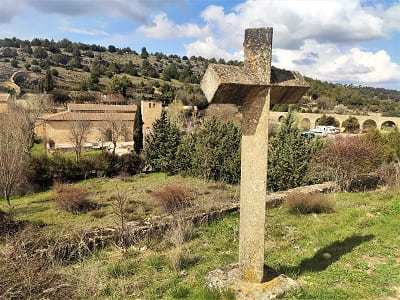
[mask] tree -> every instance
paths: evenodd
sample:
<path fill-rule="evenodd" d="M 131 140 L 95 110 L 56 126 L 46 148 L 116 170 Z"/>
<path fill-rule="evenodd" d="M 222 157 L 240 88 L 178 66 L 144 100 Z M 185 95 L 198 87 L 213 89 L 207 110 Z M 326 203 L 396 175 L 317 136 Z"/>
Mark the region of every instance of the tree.
<path fill-rule="evenodd" d="M 70 141 L 72 142 L 74 147 L 75 155 L 76 162 L 79 162 L 84 142 L 86 141 L 87 137 L 90 132 L 92 126 L 91 122 L 80 113 L 70 113 L 71 118 L 67 120 L 69 124 Z"/>
<path fill-rule="evenodd" d="M 149 55 L 147 51 L 146 47 L 142 47 L 141 52 L 141 58 L 146 59 Z"/>
<path fill-rule="evenodd" d="M 337 126 L 339 125 L 337 120 L 334 117 L 330 116 L 326 116 L 325 113 L 322 117 L 317 120 L 317 125 L 326 126 Z"/>
<path fill-rule="evenodd" d="M 304 182 L 305 175 L 311 160 L 311 154 L 321 147 L 321 143 L 319 139 L 312 140 L 301 138 L 301 133 L 295 121 L 295 117 L 293 112 L 289 112 L 287 116 L 284 120 L 277 134 L 270 141 L 268 157 L 268 173 L 267 177 L 268 181 L 268 187 L 274 191 L 280 190 L 284 190 L 302 185 Z"/>
<path fill-rule="evenodd" d="M 47 58 L 48 55 L 46 49 L 42 47 L 40 47 L 36 48 L 33 52 L 33 56 L 34 58 L 43 59 Z"/>
<path fill-rule="evenodd" d="M 48 92 L 54 89 L 54 85 L 51 72 L 49 69 L 46 71 L 46 75 L 44 81 L 44 89 L 47 93 Z"/>
<path fill-rule="evenodd" d="M 102 125 L 101 131 L 106 141 L 110 141 L 113 145 L 113 154 L 115 154 L 116 146 L 117 148 L 117 143 L 122 137 L 126 138 L 127 134 L 127 128 L 125 122 L 119 119 L 118 115 L 110 113 L 105 115 L 104 120 L 103 127 Z"/>
<path fill-rule="evenodd" d="M 110 45 L 108 46 L 108 50 L 111 54 L 112 53 L 116 52 L 116 47 L 114 45 Z"/>
<path fill-rule="evenodd" d="M 142 120 L 141 109 L 140 107 L 137 107 L 134 123 L 134 130 L 133 134 L 134 146 L 135 151 L 138 155 L 143 149 L 143 124 L 144 124 Z"/>
<path fill-rule="evenodd" d="M 171 173 L 175 171 L 174 163 L 175 163 L 176 154 L 181 138 L 179 130 L 175 125 L 170 122 L 165 111 L 163 111 L 160 118 L 153 123 L 153 129 L 148 138 L 146 138 L 144 152 L 145 160 L 155 171 L 159 171 Z"/>
<path fill-rule="evenodd" d="M 18 112 L 11 110 L 9 113 L 0 115 L 0 186 L 3 192 L 4 197 L 8 204 L 11 205 L 10 200 L 11 193 L 20 180 L 24 173 L 24 164 L 29 151 L 29 138 L 26 131 L 24 129 L 24 120 Z"/>
<path fill-rule="evenodd" d="M 127 90 L 127 89 L 132 86 L 132 83 L 125 75 L 121 77 L 116 75 L 114 75 L 111 79 L 107 87 L 107 91 L 110 93 L 121 93 L 125 98 Z"/>
<path fill-rule="evenodd" d="M 240 158 L 241 128 L 230 121 L 224 121 L 219 118 L 214 116 L 205 120 L 202 127 L 199 130 L 192 132 L 184 137 L 182 142 L 178 149 L 177 156 L 176 167 L 178 171 L 186 175 L 200 176 L 207 180 L 220 180 L 232 183 L 237 183 L 240 179 Z"/>
<path fill-rule="evenodd" d="M 359 131 L 360 127 L 360 125 L 356 117 L 352 116 L 349 117 L 349 118 L 344 121 L 343 120 L 342 127 L 346 128 L 345 129 L 345 132 L 356 133 Z"/>

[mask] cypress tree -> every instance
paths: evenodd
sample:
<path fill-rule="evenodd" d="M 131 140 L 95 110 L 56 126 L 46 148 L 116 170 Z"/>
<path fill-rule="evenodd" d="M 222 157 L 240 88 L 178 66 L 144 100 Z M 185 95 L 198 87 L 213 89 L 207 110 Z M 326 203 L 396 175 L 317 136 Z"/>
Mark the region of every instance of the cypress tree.
<path fill-rule="evenodd" d="M 46 76 L 44 82 L 44 86 L 43 86 L 45 91 L 48 92 L 54 89 L 52 77 L 50 70 L 48 69 L 46 72 Z"/>
<path fill-rule="evenodd" d="M 137 154 L 141 154 L 140 153 L 143 149 L 143 127 L 142 129 L 143 124 L 140 105 L 138 107 L 135 115 L 134 126 L 133 138 L 134 142 L 134 149 Z"/>
<path fill-rule="evenodd" d="M 146 141 L 144 151 L 145 161 L 156 171 L 166 172 L 171 173 L 175 173 L 175 163 L 176 153 L 181 140 L 180 132 L 176 125 L 172 124 L 169 120 L 166 114 L 166 111 L 163 111 L 160 118 L 153 123 L 153 129 Z"/>

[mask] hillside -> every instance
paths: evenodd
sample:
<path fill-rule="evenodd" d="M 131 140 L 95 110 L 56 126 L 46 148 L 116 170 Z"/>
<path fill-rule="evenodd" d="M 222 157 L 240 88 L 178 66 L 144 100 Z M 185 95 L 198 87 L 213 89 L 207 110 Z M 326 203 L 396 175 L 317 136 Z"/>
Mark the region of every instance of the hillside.
<path fill-rule="evenodd" d="M 139 54 L 129 48 L 120 49 L 111 45 L 107 48 L 102 46 L 79 43 L 74 43 L 66 39 L 59 41 L 34 39 L 30 41 L 23 41 L 16 38 L 8 39 L 0 39 L 0 88 L 3 92 L 8 90 L 4 85 L 14 73 L 19 72 L 14 81 L 21 87 L 23 93 L 36 93 L 45 90 L 53 94 L 54 100 L 60 102 L 73 101 L 82 102 L 95 101 L 95 94 L 78 94 L 71 98 L 71 91 L 98 91 L 108 93 L 121 93 L 128 102 L 144 99 L 157 99 L 167 104 L 176 99 L 182 100 L 183 104 L 190 105 L 197 105 L 201 108 L 206 106 L 206 102 L 198 85 L 209 63 L 215 63 L 241 65 L 241 62 L 210 59 L 194 56 L 190 57 L 174 55 L 167 55 L 161 52 L 148 53 L 144 46 Z M 325 110 L 332 110 L 339 104 L 345 105 L 348 109 L 366 111 L 381 112 L 392 115 L 400 115 L 400 91 L 377 88 L 329 83 L 307 78 L 310 88 L 300 105 L 305 109 L 310 107 Z M 50 70 L 52 84 L 51 88 L 44 85 L 46 70 Z M 287 106 L 275 108 L 277 110 L 287 110 Z"/>

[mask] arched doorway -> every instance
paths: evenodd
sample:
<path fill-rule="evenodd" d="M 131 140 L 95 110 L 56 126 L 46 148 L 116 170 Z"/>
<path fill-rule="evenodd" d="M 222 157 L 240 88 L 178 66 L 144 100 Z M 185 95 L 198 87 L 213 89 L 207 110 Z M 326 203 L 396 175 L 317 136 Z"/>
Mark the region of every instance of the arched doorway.
<path fill-rule="evenodd" d="M 283 115 L 279 117 L 278 120 L 281 124 L 284 120 L 285 118 L 285 116 L 284 115 Z"/>

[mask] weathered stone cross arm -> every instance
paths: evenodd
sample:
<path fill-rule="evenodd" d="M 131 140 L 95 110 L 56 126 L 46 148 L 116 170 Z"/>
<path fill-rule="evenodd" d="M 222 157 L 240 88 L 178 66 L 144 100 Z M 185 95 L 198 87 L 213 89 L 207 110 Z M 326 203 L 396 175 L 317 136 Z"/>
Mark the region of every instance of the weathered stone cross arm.
<path fill-rule="evenodd" d="M 210 64 L 203 78 L 201 86 L 206 97 L 209 103 L 214 103 L 223 104 L 230 103 L 241 105 L 248 99 L 252 98 L 263 90 L 271 87 L 271 95 L 270 104 L 283 103 L 288 104 L 297 103 L 309 87 L 307 83 L 301 75 L 297 72 L 280 69 L 272 66 L 271 69 L 271 82 L 261 81 L 256 74 L 249 72 L 246 68 L 237 66 L 214 64 Z"/>

